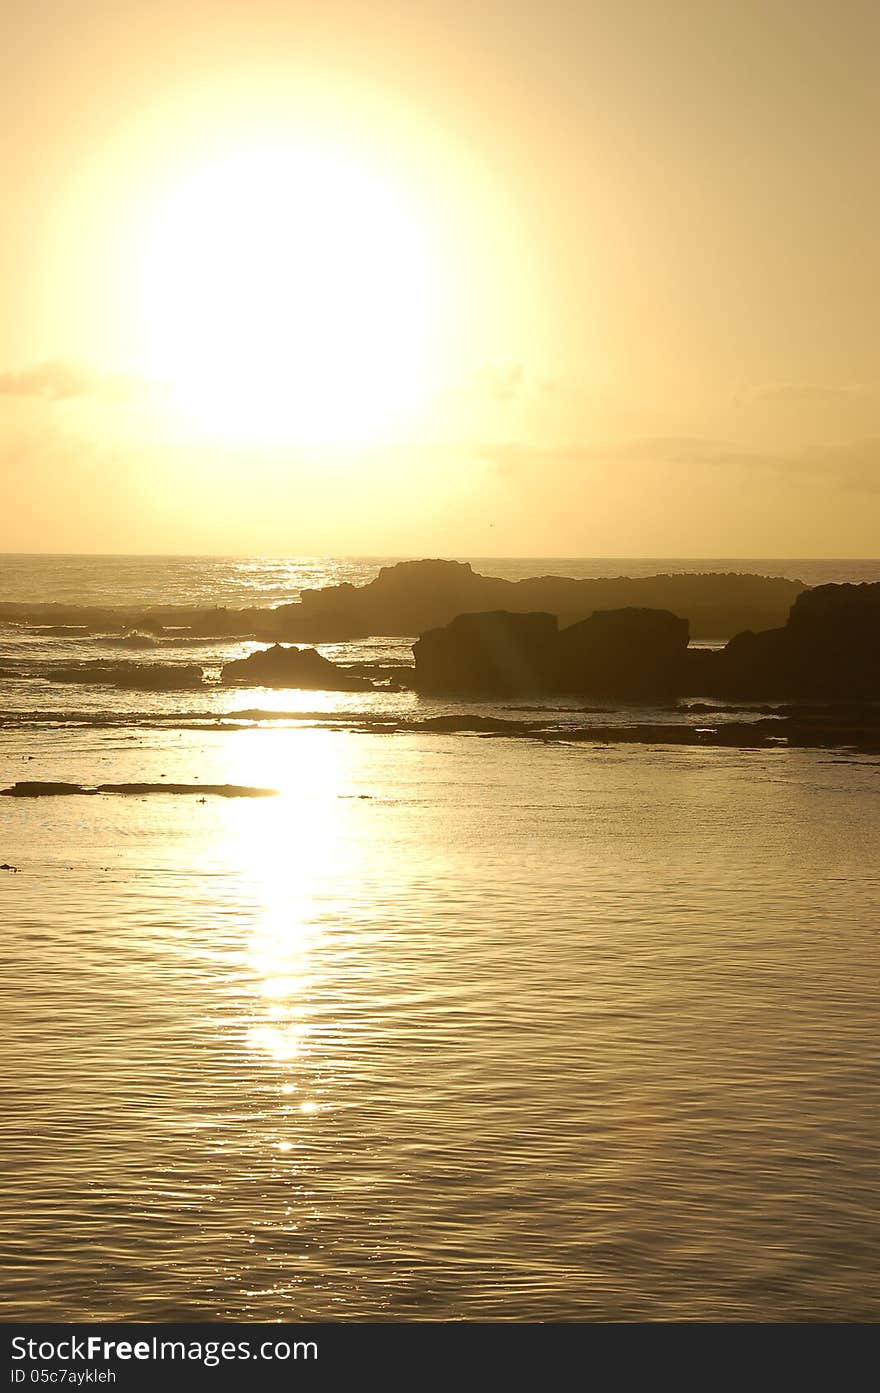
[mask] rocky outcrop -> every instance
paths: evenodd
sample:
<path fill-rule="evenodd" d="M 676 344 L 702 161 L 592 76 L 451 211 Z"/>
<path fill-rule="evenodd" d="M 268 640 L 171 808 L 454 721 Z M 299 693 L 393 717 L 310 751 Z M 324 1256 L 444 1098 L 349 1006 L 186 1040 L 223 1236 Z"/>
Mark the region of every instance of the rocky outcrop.
<path fill-rule="evenodd" d="M 56 602 L 1 602 L 0 607 L 0 623 L 10 623 L 30 628 L 50 636 L 69 637 L 88 634 L 122 636 L 131 631 L 165 637 L 190 636 L 213 638 L 251 638 L 274 633 L 274 610 L 262 608 L 231 609 L 218 606 L 164 605 L 91 605 Z"/>
<path fill-rule="evenodd" d="M 725 638 L 746 627 L 763 628 L 782 623 L 793 601 L 804 588 L 802 583 L 781 578 L 728 573 L 660 575 L 639 579 L 625 577 L 585 580 L 549 575 L 513 582 L 476 573 L 469 563 L 441 560 L 406 561 L 381 569 L 374 581 L 360 587 L 346 584 L 303 592 L 300 602 L 274 610 L 280 636 L 309 641 L 333 627 L 335 637 L 356 637 L 364 634 L 413 635 L 448 624 L 458 615 L 469 612 L 550 613 L 558 618 L 560 627 L 567 627 L 599 610 L 626 608 L 666 609 L 688 618 L 694 637 Z"/>
<path fill-rule="evenodd" d="M 158 795 L 183 795 L 196 796 L 204 803 L 207 795 L 231 798 L 246 797 L 250 798 L 272 796 L 277 793 L 276 789 L 228 784 L 219 785 L 195 783 L 189 784 L 162 782 L 105 783 L 87 785 L 70 782 L 20 781 L 8 787 L 0 788 L 0 796 L 20 798 L 113 794 L 135 796 Z M 8 866 L 0 866 L 0 869 L 15 869 Z"/>
<path fill-rule="evenodd" d="M 307 643 L 346 641 L 374 635 L 413 636 L 448 623 L 460 613 L 502 610 L 513 613 L 547 612 L 557 616 L 561 627 L 571 626 L 596 611 L 627 607 L 665 609 L 688 618 L 694 637 L 724 639 L 744 629 L 766 629 L 783 624 L 792 603 L 804 588 L 800 582 L 781 578 L 731 573 L 657 575 L 645 578 L 611 577 L 586 581 L 554 575 L 511 581 L 476 573 L 469 563 L 441 560 L 419 560 L 383 567 L 373 581 L 363 585 L 344 584 L 303 592 L 300 600 L 274 608 L 173 605 L 119 605 L 89 606 L 58 603 L 0 603 L 0 622 L 79 632 L 122 635 L 133 630 L 166 638 L 234 638 Z"/>
<path fill-rule="evenodd" d="M 839 700 L 880 700 L 880 584 L 821 586 L 798 597 L 784 626 L 760 632 L 747 631 L 735 636 L 721 652 L 688 656 L 688 691 L 754 700 L 769 697 L 814 697 Z"/>
<path fill-rule="evenodd" d="M 429 630 L 414 644 L 415 673 L 414 684 L 421 692 L 437 694 L 507 695 L 542 692 L 552 687 L 557 657 L 558 624 L 555 616 L 543 613 L 514 614 L 502 611 L 460 614 L 447 625 Z"/>
<path fill-rule="evenodd" d="M 489 696 L 526 695 L 530 693 L 573 693 L 646 700 L 673 697 L 681 688 L 683 658 L 688 644 L 688 622 L 663 610 L 627 609 L 594 613 L 590 618 L 559 632 L 556 617 L 547 613 L 515 614 L 502 611 L 457 616 L 449 625 L 426 632 L 414 646 L 414 686 L 421 692 Z"/>
<path fill-rule="evenodd" d="M 460 615 L 446 626 L 427 632 L 414 647 L 416 690 L 477 695 L 563 693 L 635 701 L 668 701 L 685 694 L 747 700 L 810 698 L 837 702 L 880 701 L 880 584 L 822 586 L 798 597 L 784 626 L 737 634 L 722 650 L 688 648 L 688 621 L 668 611 L 640 608 L 599 611 L 579 623 L 557 630 L 555 615 L 543 613 L 521 615 L 504 612 Z"/>
<path fill-rule="evenodd" d="M 192 690 L 202 687 L 204 679 L 203 668 L 197 664 L 146 663 L 124 660 L 113 662 L 86 660 L 71 664 L 46 664 L 41 675 L 53 683 L 113 686 L 125 690 L 160 691 Z"/>
<path fill-rule="evenodd" d="M 355 633 L 407 636 L 445 625 L 461 613 L 491 610 L 501 589 L 510 583 L 476 574 L 469 564 L 451 561 L 428 560 L 402 562 L 381 569 L 373 581 L 365 585 L 355 586 L 349 583 L 303 592 L 299 603 L 279 607 L 276 611 L 281 633 L 301 633 L 304 626 L 311 629 L 329 624 L 349 628 Z"/>
<path fill-rule="evenodd" d="M 880 584 L 825 585 L 798 598 L 792 608 L 787 624 L 781 629 L 735 636 L 721 655 L 721 683 L 724 691 L 741 692 L 749 696 L 776 695 L 809 696 L 850 700 L 880 700 Z"/>
<path fill-rule="evenodd" d="M 667 611 L 637 608 L 595 612 L 591 617 L 561 631 L 558 638 L 556 686 L 559 691 L 637 700 L 667 699 L 675 696 L 682 690 L 684 657 L 689 643 L 689 622 Z"/>
<path fill-rule="evenodd" d="M 254 686 L 313 690 L 358 691 L 371 689 L 372 684 L 364 678 L 350 673 L 325 658 L 312 648 L 289 647 L 277 644 L 267 649 L 260 650 L 243 659 L 226 664 L 222 673 L 222 683 L 227 686 Z"/>

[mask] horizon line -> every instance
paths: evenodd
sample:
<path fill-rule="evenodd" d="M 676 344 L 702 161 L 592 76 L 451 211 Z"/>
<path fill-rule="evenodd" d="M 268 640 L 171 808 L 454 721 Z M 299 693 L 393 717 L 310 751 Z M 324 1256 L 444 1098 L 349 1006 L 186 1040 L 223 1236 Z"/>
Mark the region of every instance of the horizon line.
<path fill-rule="evenodd" d="M 200 551 L 147 552 L 127 551 L 0 551 L 0 558 L 118 559 L 165 560 L 204 560 L 235 561 L 240 560 L 257 561 L 328 560 L 397 562 L 417 560 L 486 561 L 701 561 L 805 561 L 812 562 L 835 561 L 880 563 L 880 556 L 869 556 L 841 554 L 787 555 L 768 553 L 757 555 L 726 555 L 718 554 L 692 555 L 680 554 L 652 555 L 644 554 L 614 555 L 582 553 L 469 553 L 421 555 L 401 553 L 293 552 L 288 553 Z"/>

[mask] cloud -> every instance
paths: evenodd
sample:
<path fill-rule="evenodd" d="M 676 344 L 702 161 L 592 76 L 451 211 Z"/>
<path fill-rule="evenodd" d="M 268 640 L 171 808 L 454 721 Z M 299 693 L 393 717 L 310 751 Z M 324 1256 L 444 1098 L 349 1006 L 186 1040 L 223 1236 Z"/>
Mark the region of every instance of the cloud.
<path fill-rule="evenodd" d="M 121 374 L 100 374 L 73 362 L 55 359 L 24 369 L 0 371 L 0 397 L 27 399 L 58 402 L 80 398 L 99 398 L 109 400 L 121 400 L 130 398 L 147 390 L 150 384 L 141 379 Z"/>
<path fill-rule="evenodd" d="M 698 469 L 719 468 L 744 469 L 786 474 L 824 476 L 846 488 L 869 493 L 880 492 L 880 439 L 867 439 L 850 444 L 828 447 L 815 447 L 791 452 L 763 452 L 708 438 L 684 436 L 680 437 L 648 437 L 598 444 L 573 444 L 569 446 L 537 447 L 510 442 L 483 445 L 477 453 L 504 477 L 510 478 L 539 471 L 567 472 L 576 467 L 606 464 L 680 466 Z"/>
<path fill-rule="evenodd" d="M 58 400 L 95 394 L 98 380 L 88 371 L 69 362 L 53 361 L 22 370 L 0 372 L 0 395 Z"/>
<path fill-rule="evenodd" d="M 860 492 L 880 494 L 880 438 L 863 440 L 846 446 L 806 451 L 800 457 L 802 466 L 813 471 L 836 476 L 843 487 Z"/>
<path fill-rule="evenodd" d="M 755 385 L 741 389 L 737 394 L 739 401 L 754 401 L 798 405 L 827 404 L 831 405 L 852 403 L 869 402 L 877 397 L 877 389 L 863 383 L 841 384 L 827 384 L 810 382 L 783 381 Z"/>
<path fill-rule="evenodd" d="M 477 384 L 492 400 L 506 405 L 518 399 L 522 394 L 526 384 L 525 369 L 521 363 L 516 363 L 507 367 L 487 369 L 478 376 Z"/>
<path fill-rule="evenodd" d="M 507 409 L 545 401 L 557 393 L 560 385 L 557 379 L 537 374 L 520 361 L 504 364 L 487 364 L 447 386 L 442 395 L 451 403 Z"/>
<path fill-rule="evenodd" d="M 508 473 L 524 468 L 562 464 L 669 464 L 742 466 L 776 461 L 776 457 L 759 455 L 710 439 L 686 437 L 644 437 L 598 444 L 574 444 L 566 446 L 536 447 L 514 443 L 490 444 L 480 448 L 480 456 Z"/>

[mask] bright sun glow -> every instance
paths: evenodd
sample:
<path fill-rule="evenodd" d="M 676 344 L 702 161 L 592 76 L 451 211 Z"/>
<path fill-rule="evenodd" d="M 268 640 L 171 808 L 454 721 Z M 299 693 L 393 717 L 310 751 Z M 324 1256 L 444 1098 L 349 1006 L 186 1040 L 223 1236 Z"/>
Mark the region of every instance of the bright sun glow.
<path fill-rule="evenodd" d="M 168 384 L 174 407 L 198 433 L 224 441 L 342 445 L 367 444 L 388 437 L 417 411 L 431 389 L 442 300 L 439 262 L 425 227 L 401 190 L 376 169 L 335 150 L 263 143 L 217 157 L 181 178 L 154 205 L 138 255 L 135 294 L 142 363 L 154 377 Z"/>

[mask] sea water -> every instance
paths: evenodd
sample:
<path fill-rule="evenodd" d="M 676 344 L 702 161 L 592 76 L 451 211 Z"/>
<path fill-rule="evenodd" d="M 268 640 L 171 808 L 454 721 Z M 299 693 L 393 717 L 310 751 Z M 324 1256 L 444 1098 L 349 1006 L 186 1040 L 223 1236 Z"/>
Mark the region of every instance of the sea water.
<path fill-rule="evenodd" d="M 405 728 L 420 701 L 411 693 L 128 692 L 51 682 L 51 662 L 112 651 L 107 639 L 43 637 L 7 628 L 0 659 L 16 671 L 0 685 L 0 786 L 26 780 L 275 789 L 265 798 L 163 793 L 1 799 L 0 889 L 6 1004 L 2 1016 L 4 1313 L 22 1319 L 877 1319 L 880 1236 L 878 1205 L 877 965 L 880 919 L 880 760 L 831 751 L 612 745 L 438 734 Z M 380 563 L 113 558 L 2 558 L 0 601 L 273 604 L 305 585 L 370 578 Z M 880 578 L 877 563 L 697 563 L 685 568 L 762 570 L 811 580 Z M 474 563 L 487 573 L 635 574 L 635 562 Z M 239 656 L 253 645 L 174 648 L 161 661 Z M 563 725 L 577 716 L 561 708 L 534 716 Z M 395 713 L 393 735 L 362 718 Z M 403 660 L 403 640 L 382 647 Z"/>

